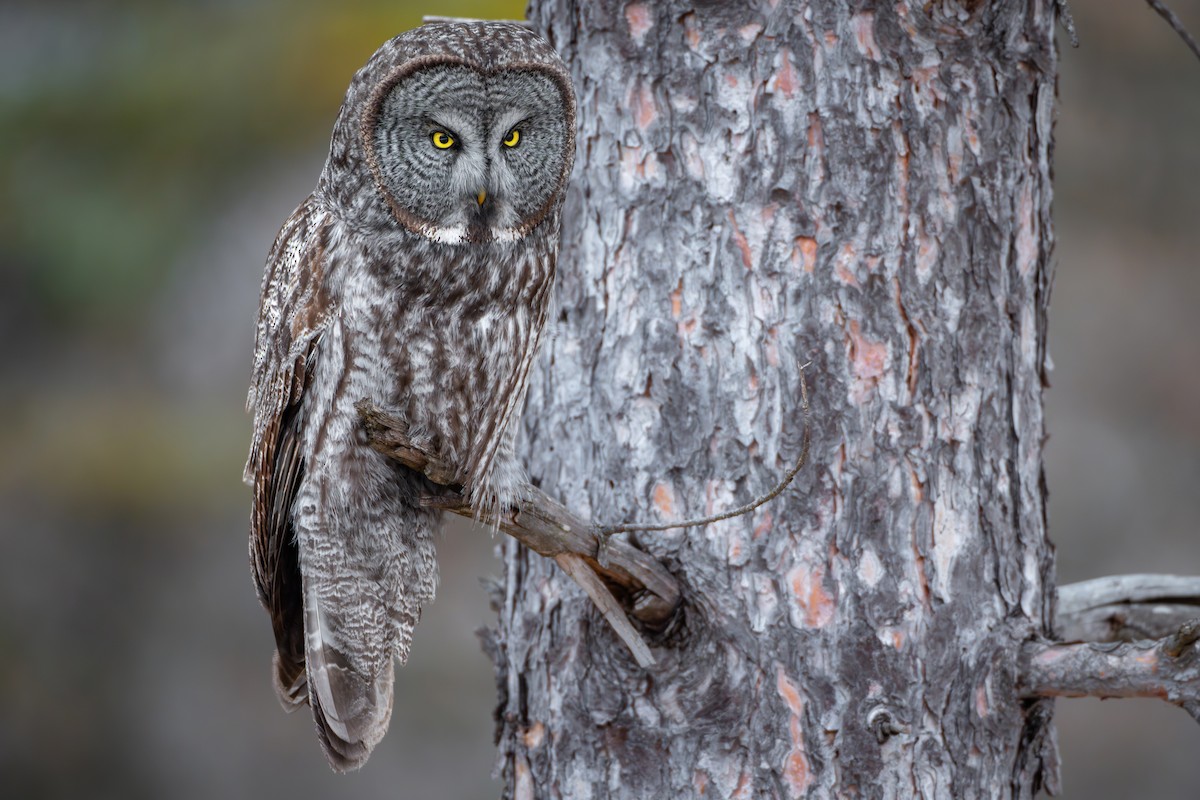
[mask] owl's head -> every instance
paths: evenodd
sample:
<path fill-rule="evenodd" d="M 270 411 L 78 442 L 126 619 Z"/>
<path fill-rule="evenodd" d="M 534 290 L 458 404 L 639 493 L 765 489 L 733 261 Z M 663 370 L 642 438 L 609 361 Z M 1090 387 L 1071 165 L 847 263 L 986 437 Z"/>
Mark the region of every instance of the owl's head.
<path fill-rule="evenodd" d="M 413 233 L 447 244 L 517 241 L 527 235 L 557 206 L 564 191 L 574 157 L 574 96 L 566 68 L 548 44 L 526 29 L 504 23 L 437 23 L 413 30 L 380 49 L 401 44 L 399 62 L 380 76 L 369 93 L 360 121 L 361 144 L 374 183 L 396 221 Z"/>

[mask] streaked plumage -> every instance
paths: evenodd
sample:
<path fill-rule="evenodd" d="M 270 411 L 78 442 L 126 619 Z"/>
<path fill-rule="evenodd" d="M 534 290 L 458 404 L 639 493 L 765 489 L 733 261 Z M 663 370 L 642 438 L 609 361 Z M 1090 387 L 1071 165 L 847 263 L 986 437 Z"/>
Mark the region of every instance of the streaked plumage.
<path fill-rule="evenodd" d="M 392 708 L 393 660 L 405 661 L 421 608 L 435 596 L 437 512 L 419 507 L 419 495 L 437 491 L 422 477 L 385 459 L 364 444 L 353 404 L 368 397 L 406 419 L 411 435 L 458 467 L 461 482 L 476 506 L 504 503 L 523 477 L 512 455 L 512 437 L 550 303 L 562 200 L 574 153 L 574 98 L 565 66 L 546 43 L 522 27 L 503 23 L 436 23 L 412 30 L 386 43 L 355 76 L 336 122 L 328 160 L 315 190 L 286 221 L 267 259 L 248 407 L 254 414 L 254 435 L 244 478 L 255 487 L 250 552 L 258 593 L 275 627 L 275 686 L 286 708 L 310 703 L 324 751 L 335 770 L 360 767 L 386 731 Z"/>

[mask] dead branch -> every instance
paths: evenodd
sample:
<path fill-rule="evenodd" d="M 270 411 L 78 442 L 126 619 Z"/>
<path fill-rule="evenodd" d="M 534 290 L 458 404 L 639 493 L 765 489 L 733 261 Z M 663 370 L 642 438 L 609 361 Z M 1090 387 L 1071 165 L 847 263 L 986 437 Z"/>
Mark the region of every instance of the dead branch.
<path fill-rule="evenodd" d="M 633 523 L 603 527 L 586 522 L 529 483 L 519 491 L 520 499 L 507 509 L 481 514 L 466 501 L 453 468 L 409 439 L 406 424 L 365 398 L 355 404 L 369 445 L 404 465 L 425 475 L 433 483 L 451 489 L 446 494 L 422 499 L 425 504 L 499 528 L 542 556 L 553 558 L 590 597 L 643 667 L 654 663 L 648 647 L 623 614 L 609 587 L 614 588 L 628 599 L 632 615 L 648 627 L 662 630 L 669 625 L 680 603 L 679 585 L 658 561 L 626 541 L 611 539 L 614 534 L 635 531 L 650 531 L 699 526 L 746 514 L 780 495 L 807 461 L 811 442 L 809 397 L 803 364 L 799 374 L 804 428 L 801 451 L 794 465 L 769 492 L 738 508 L 703 518 L 660 524 Z"/>
<path fill-rule="evenodd" d="M 1076 27 L 1067 0 L 1055 0 L 1055 4 L 1058 15 L 1058 21 L 1061 27 L 1066 31 L 1070 43 L 1073 48 L 1078 48 L 1080 43 Z"/>
<path fill-rule="evenodd" d="M 585 591 L 620 638 L 627 644 L 639 666 L 646 668 L 655 664 L 654 659 L 647 645 L 630 623 L 623 610 L 594 571 L 587 565 L 582 557 L 573 553 L 561 553 L 554 558 L 557 564 Z"/>
<path fill-rule="evenodd" d="M 1200 577 L 1145 574 L 1132 574 L 1104 577 L 1062 586 L 1058 590 L 1058 632 L 1062 640 L 1098 642 L 1129 641 L 1160 638 L 1169 635 L 1190 619 L 1200 616 Z"/>
<path fill-rule="evenodd" d="M 1022 664 L 1021 687 L 1023 697 L 1156 697 L 1181 707 L 1200 723 L 1200 657 L 1196 643 L 1200 636 L 1200 619 L 1184 625 L 1172 635 L 1156 640 L 1121 643 L 1076 642 L 1072 643 L 1031 642 L 1025 647 Z"/>
<path fill-rule="evenodd" d="M 1179 18 L 1160 0 L 1147 0 L 1148 4 L 1169 24 L 1196 56 L 1200 59 L 1200 46 L 1184 27 Z"/>
<path fill-rule="evenodd" d="M 408 441 L 406 424 L 366 399 L 355 404 L 371 447 L 429 478 L 433 483 L 451 488 L 447 494 L 427 498 L 428 505 L 496 527 L 544 557 L 552 558 L 585 590 L 643 667 L 654 663 L 648 647 L 624 615 L 611 590 L 625 597 L 631 616 L 654 630 L 667 627 L 682 599 L 678 582 L 656 559 L 627 542 L 608 538 L 537 488 L 526 483 L 516 504 L 493 514 L 478 514 L 467 502 L 455 480 L 455 470 L 430 453 Z"/>

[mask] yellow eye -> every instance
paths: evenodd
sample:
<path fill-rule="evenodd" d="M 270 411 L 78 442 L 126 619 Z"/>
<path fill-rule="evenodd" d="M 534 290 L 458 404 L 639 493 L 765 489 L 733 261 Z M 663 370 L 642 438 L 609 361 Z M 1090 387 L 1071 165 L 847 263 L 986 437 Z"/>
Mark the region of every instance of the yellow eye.
<path fill-rule="evenodd" d="M 455 144 L 454 138 L 442 131 L 435 131 L 432 135 L 432 141 L 435 147 L 439 149 L 448 149 Z"/>
<path fill-rule="evenodd" d="M 509 147 L 515 147 L 518 143 L 520 139 L 520 132 L 514 127 L 503 141 L 503 144 Z"/>

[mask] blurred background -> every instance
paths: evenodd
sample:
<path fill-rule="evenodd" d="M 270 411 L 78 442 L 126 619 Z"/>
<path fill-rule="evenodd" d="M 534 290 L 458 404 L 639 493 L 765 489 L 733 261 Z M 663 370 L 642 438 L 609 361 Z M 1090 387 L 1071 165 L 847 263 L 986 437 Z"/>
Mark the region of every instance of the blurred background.
<path fill-rule="evenodd" d="M 450 530 L 440 546 L 442 585 L 417 634 L 410 663 L 399 675 L 392 729 L 364 771 L 334 777 L 321 758 L 309 718 L 284 717 L 269 686 L 269 623 L 253 597 L 245 550 L 250 493 L 239 481 L 250 427 L 243 410 L 258 289 L 266 252 L 281 222 L 316 183 L 336 112 L 350 77 L 385 38 L 419 23 L 422 13 L 519 19 L 523 2 L 329 3 L 270 0 L 0 3 L 0 335 L 0 523 L 0 789 L 6 797 L 300 797 L 491 798 L 493 678 L 472 631 L 492 620 L 479 577 L 499 572 L 486 532 Z M 1050 517 L 1062 583 L 1110 573 L 1154 571 L 1200 574 L 1200 257 L 1200 64 L 1144 2 L 1073 5 L 1083 47 L 1062 51 L 1056 162 L 1057 277 L 1051 310 L 1052 389 L 1048 394 Z M 1200 726 L 1164 702 L 1076 700 L 1058 703 L 1066 798 L 1194 798 L 1200 781 Z M 1200 34 L 1200 0 L 1174 0 L 1174 10 Z"/>

